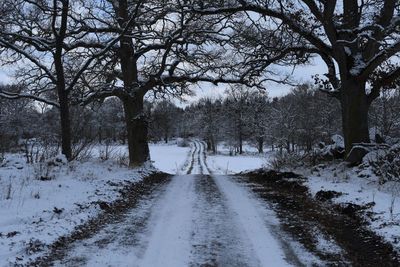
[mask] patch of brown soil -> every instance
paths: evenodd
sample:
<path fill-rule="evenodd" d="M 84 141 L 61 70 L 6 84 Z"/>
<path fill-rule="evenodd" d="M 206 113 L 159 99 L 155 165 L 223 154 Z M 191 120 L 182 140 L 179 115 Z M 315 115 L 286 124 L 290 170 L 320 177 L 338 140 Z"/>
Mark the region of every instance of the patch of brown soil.
<path fill-rule="evenodd" d="M 371 266 L 375 267 L 380 266 L 400 266 L 400 258 L 391 245 L 367 228 L 367 223 L 362 212 L 369 208 L 365 207 L 350 205 L 340 205 L 334 204 L 329 201 L 319 201 L 313 198 L 310 194 L 307 187 L 302 183 L 306 178 L 293 173 L 258 170 L 250 173 L 240 175 L 248 181 L 253 191 L 270 203 L 274 203 L 275 210 L 282 223 L 284 231 L 288 232 L 293 236 L 307 248 L 329 264 L 333 266 L 348 266 L 350 261 L 351 266 Z M 324 252 L 318 249 L 315 233 L 316 227 L 325 235 L 333 238 L 338 245 L 344 250 L 344 255 L 333 254 Z"/>

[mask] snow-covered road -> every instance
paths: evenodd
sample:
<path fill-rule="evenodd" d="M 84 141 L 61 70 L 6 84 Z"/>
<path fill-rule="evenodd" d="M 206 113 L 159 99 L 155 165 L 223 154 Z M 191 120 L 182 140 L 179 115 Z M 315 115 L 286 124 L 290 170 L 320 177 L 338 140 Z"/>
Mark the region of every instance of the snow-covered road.
<path fill-rule="evenodd" d="M 300 262 L 287 244 L 281 240 L 279 232 L 279 223 L 272 211 L 245 187 L 236 181 L 233 177 L 218 175 L 214 175 L 207 165 L 203 143 L 196 141 L 193 146 L 186 172 L 187 174 L 174 176 L 171 182 L 158 188 L 141 200 L 139 204 L 122 219 L 106 227 L 89 239 L 76 242 L 71 248 L 64 259 L 55 263 L 56 266 L 141 266 L 145 267 L 216 266 L 292 266 Z"/>

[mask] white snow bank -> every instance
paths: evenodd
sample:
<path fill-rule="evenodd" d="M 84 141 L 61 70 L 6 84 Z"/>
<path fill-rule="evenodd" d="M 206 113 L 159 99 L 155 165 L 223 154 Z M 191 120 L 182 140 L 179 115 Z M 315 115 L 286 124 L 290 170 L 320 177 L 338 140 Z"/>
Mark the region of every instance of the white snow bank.
<path fill-rule="evenodd" d="M 149 145 L 151 161 L 152 161 L 154 166 L 159 170 L 168 173 L 174 174 L 178 173 L 183 169 L 190 152 L 192 148 L 188 147 L 179 147 L 176 143 L 172 142 L 167 144 L 164 143 L 152 144 Z M 128 149 L 126 145 L 113 145 L 108 148 L 104 145 L 105 146 L 95 146 L 91 153 L 92 157 L 100 157 L 105 154 L 106 149 L 108 149 L 110 156 L 114 158 L 123 157 L 127 157 L 128 153 Z"/>
<path fill-rule="evenodd" d="M 247 156 L 238 156 L 216 155 L 207 155 L 207 162 L 208 166 L 214 173 L 221 174 L 229 174 L 238 173 L 243 171 L 257 169 L 263 167 L 267 161 L 267 157 L 245 155 Z"/>
<path fill-rule="evenodd" d="M 189 156 L 191 149 L 190 147 L 179 147 L 175 145 L 161 145 L 151 144 L 150 147 L 150 151 L 151 159 L 155 167 L 161 171 L 173 174 L 179 174 L 184 167 L 185 163 Z"/>
<path fill-rule="evenodd" d="M 143 176 L 148 174 L 153 170 L 137 169 L 133 170 L 110 161 L 91 160 L 84 162 L 75 162 L 67 163 L 60 161 L 57 166 L 44 164 L 27 165 L 23 156 L 13 155 L 6 155 L 6 163 L 0 169 L 0 266 L 11 264 L 18 257 L 17 262 L 22 263 L 28 260 L 30 251 L 25 249 L 30 246 L 34 249 L 40 249 L 56 240 L 60 236 L 68 234 L 78 225 L 97 215 L 100 210 L 96 201 L 112 201 L 119 197 L 118 191 L 127 181 L 132 182 L 140 180 Z M 50 178 L 52 180 L 39 180 Z"/>

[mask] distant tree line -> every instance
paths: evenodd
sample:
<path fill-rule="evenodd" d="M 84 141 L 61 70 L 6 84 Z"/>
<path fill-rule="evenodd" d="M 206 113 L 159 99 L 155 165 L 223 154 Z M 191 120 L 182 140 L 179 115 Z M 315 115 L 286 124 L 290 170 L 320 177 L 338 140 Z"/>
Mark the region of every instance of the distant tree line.
<path fill-rule="evenodd" d="M 144 101 L 144 115 L 148 124 L 150 141 L 167 143 L 173 138 L 199 138 L 206 141 L 208 149 L 214 153 L 218 153 L 218 144 L 223 143 L 229 147 L 232 154 L 242 154 L 244 143 L 256 147 L 259 153 L 264 153 L 265 149 L 291 152 L 296 151 L 311 151 L 320 141 L 328 142 L 333 134 L 342 134 L 339 103 L 331 100 L 329 96 L 308 83 L 293 88 L 291 92 L 285 96 L 272 98 L 264 91 L 241 86 L 230 86 L 223 97 L 213 98 L 203 98 L 184 107 L 169 100 Z M 46 144 L 50 144 L 60 147 L 58 125 L 59 120 L 58 109 L 39 105 L 35 100 L 23 98 L 11 102 L 5 99 L 0 99 L 0 146 L 3 151 L 15 148 L 21 140 L 34 139 Z M 127 144 L 127 135 L 124 111 L 118 98 L 108 98 L 102 102 L 95 102 L 85 106 L 75 105 L 71 106 L 72 122 L 72 147 L 78 150 L 80 146 L 89 143 L 112 144 Z M 372 105 L 369 117 L 369 122 L 374 131 L 384 138 L 400 137 L 400 96 L 398 91 L 386 91 Z M 78 151 L 72 151 L 75 156 Z"/>

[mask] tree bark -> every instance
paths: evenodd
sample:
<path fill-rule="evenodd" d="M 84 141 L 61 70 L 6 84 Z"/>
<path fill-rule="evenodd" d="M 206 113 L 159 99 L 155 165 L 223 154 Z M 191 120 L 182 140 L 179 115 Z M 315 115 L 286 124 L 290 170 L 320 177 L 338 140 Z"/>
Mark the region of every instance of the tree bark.
<path fill-rule="evenodd" d="M 240 155 L 243 154 L 243 137 L 241 131 L 241 127 L 239 127 L 239 141 L 238 139 L 239 143 L 238 152 Z"/>
<path fill-rule="evenodd" d="M 68 95 L 66 91 L 65 90 L 65 86 L 57 86 L 58 90 L 58 94 L 60 106 L 59 112 L 60 111 L 61 134 L 61 140 L 62 154 L 64 154 L 67 159 L 68 160 L 72 160 L 72 144 L 70 117 L 69 105 L 68 100 Z"/>
<path fill-rule="evenodd" d="M 169 135 L 169 131 L 167 130 L 165 131 L 164 140 L 166 144 L 168 143 Z"/>
<path fill-rule="evenodd" d="M 212 151 L 211 139 L 209 137 L 206 142 L 207 144 L 207 151 Z"/>
<path fill-rule="evenodd" d="M 258 140 L 258 151 L 261 155 L 263 152 L 264 139 L 261 137 L 259 137 Z"/>
<path fill-rule="evenodd" d="M 368 114 L 370 103 L 365 92 L 366 83 L 355 80 L 342 80 L 343 88 L 340 99 L 342 114 L 342 124 L 345 143 L 345 150 L 347 155 L 350 151 L 355 143 L 370 143 L 368 120 Z"/>
<path fill-rule="evenodd" d="M 136 93 L 134 97 L 130 96 L 125 96 L 121 98 L 124 108 L 127 134 L 129 157 L 129 166 L 133 167 L 141 165 L 147 161 L 150 160 L 150 156 L 147 138 L 148 132 L 148 124 L 143 111 L 144 101 L 144 94 L 140 94 Z"/>
<path fill-rule="evenodd" d="M 214 137 L 212 137 L 212 150 L 213 154 L 216 154 L 217 152 L 217 147 Z"/>

